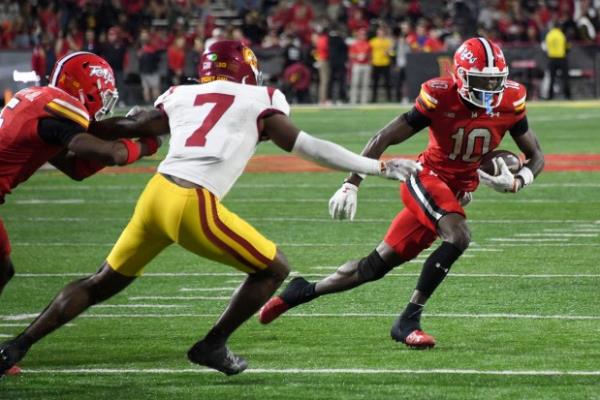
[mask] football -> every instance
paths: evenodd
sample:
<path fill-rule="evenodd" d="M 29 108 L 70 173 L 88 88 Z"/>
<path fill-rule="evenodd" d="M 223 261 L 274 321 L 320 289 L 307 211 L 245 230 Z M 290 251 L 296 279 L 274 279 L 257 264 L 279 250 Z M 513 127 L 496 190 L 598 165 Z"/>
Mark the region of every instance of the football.
<path fill-rule="evenodd" d="M 482 157 L 479 169 L 493 176 L 500 174 L 500 168 L 497 162 L 497 158 L 502 158 L 505 162 L 507 166 L 512 173 L 516 173 L 521 169 L 522 165 L 520 158 L 515 154 L 507 150 L 496 150 L 487 153 Z"/>

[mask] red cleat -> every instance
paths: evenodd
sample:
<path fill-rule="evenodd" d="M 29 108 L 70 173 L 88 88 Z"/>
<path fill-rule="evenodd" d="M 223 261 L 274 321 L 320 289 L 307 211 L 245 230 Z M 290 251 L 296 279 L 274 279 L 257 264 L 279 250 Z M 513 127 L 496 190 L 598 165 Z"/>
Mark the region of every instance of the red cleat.
<path fill-rule="evenodd" d="M 289 305 L 280 297 L 276 296 L 269 299 L 265 305 L 260 309 L 258 318 L 260 323 L 264 324 L 268 324 L 290 309 Z"/>
<path fill-rule="evenodd" d="M 434 337 L 428 334 L 421 330 L 414 330 L 402 341 L 406 346 L 417 349 L 424 349 L 433 348 L 436 343 Z"/>
<path fill-rule="evenodd" d="M 5 371 L 5 375 L 10 376 L 14 376 L 19 375 L 22 371 L 22 370 L 19 366 L 15 365 Z"/>

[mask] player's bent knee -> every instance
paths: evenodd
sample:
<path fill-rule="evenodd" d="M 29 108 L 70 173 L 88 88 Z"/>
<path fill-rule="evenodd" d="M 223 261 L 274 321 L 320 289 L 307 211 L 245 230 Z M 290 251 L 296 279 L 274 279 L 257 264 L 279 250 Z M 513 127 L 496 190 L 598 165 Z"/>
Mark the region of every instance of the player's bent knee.
<path fill-rule="evenodd" d="M 268 265 L 267 269 L 261 271 L 271 276 L 272 278 L 282 282 L 287 278 L 291 271 L 289 264 L 285 256 L 281 251 L 277 250 L 277 252 L 274 260 Z"/>
<path fill-rule="evenodd" d="M 358 262 L 358 267 L 357 269 L 359 277 L 365 282 L 374 281 L 380 279 L 388 273 L 393 267 L 385 263 L 385 262 L 376 250 L 375 250 L 366 257 L 362 259 Z"/>
<path fill-rule="evenodd" d="M 458 248 L 464 252 L 469 246 L 471 241 L 471 234 L 469 228 L 465 225 L 461 225 L 456 228 L 452 233 L 448 241 Z"/>

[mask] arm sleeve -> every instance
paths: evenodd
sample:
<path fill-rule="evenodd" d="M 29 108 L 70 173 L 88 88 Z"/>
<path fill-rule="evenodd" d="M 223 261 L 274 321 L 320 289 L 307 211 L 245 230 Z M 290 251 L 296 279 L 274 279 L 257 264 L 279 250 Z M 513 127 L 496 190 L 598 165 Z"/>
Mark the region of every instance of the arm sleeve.
<path fill-rule="evenodd" d="M 298 135 L 292 151 L 292 152 L 303 158 L 308 159 L 318 164 L 339 170 L 372 175 L 380 175 L 381 169 L 379 160 L 364 157 L 356 154 L 334 143 L 316 138 L 302 131 Z"/>
<path fill-rule="evenodd" d="M 75 122 L 65 119 L 43 118 L 38 121 L 38 134 L 44 142 L 51 145 L 62 146 L 68 145 L 72 138 L 77 134 L 85 132 L 84 128 Z"/>
<path fill-rule="evenodd" d="M 419 111 L 415 105 L 411 110 L 403 114 L 405 121 L 412 127 L 415 132 L 417 132 L 423 129 L 431 124 L 431 119 Z"/>
<path fill-rule="evenodd" d="M 516 137 L 520 136 L 524 134 L 529 130 L 528 121 L 526 116 L 524 116 L 524 117 L 518 120 L 509 130 L 510 134 L 513 138 Z"/>

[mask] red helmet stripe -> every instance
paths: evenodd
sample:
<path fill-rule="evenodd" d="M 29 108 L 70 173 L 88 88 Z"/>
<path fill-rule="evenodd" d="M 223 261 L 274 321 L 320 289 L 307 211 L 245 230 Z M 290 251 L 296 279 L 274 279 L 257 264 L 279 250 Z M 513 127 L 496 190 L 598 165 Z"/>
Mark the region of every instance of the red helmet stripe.
<path fill-rule="evenodd" d="M 492 47 L 488 41 L 488 40 L 482 37 L 478 38 L 484 48 L 484 49 L 486 56 L 486 61 L 487 67 L 494 67 L 495 65 L 495 59 Z"/>
<path fill-rule="evenodd" d="M 62 69 L 64 64 L 71 59 L 77 56 L 82 55 L 93 55 L 93 53 L 80 51 L 81 52 L 75 52 L 65 56 L 57 62 L 50 80 L 50 84 L 56 86 L 58 78 Z"/>

